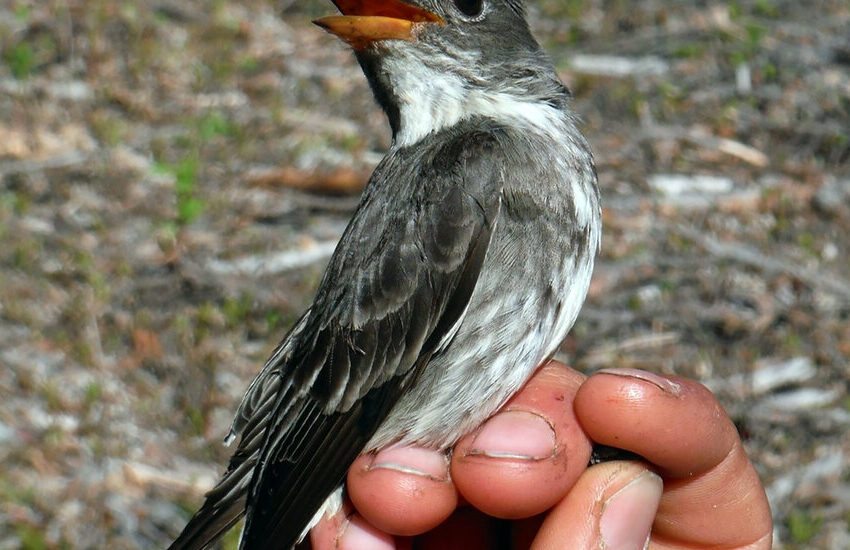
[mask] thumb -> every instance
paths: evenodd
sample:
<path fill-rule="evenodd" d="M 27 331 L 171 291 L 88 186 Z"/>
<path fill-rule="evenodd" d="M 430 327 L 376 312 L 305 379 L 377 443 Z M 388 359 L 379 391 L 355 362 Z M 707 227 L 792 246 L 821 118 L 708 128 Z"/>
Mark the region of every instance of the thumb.
<path fill-rule="evenodd" d="M 564 541 L 570 541 L 570 547 L 579 550 L 590 550 L 600 548 L 610 548 L 620 550 L 642 550 L 646 547 L 663 489 L 663 483 L 660 477 L 638 462 L 617 461 L 599 464 L 587 469 L 566 497 L 549 512 L 532 545 L 532 550 L 543 550 L 563 548 Z"/>

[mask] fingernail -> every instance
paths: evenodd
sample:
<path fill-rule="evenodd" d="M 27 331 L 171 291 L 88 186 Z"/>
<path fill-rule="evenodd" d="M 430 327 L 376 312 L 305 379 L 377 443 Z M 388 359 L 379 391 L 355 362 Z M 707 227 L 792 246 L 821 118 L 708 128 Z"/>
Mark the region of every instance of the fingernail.
<path fill-rule="evenodd" d="M 358 516 L 354 516 L 345 523 L 335 546 L 339 550 L 395 550 L 395 544 L 392 536 L 378 530 L 364 521 Z"/>
<path fill-rule="evenodd" d="M 663 482 L 658 475 L 647 471 L 629 483 L 613 495 L 604 503 L 600 524 L 600 532 L 604 548 L 620 550 L 642 550 L 646 548 L 657 509 L 663 491 Z"/>
<path fill-rule="evenodd" d="M 369 466 L 367 470 L 386 469 L 421 476 L 440 481 L 448 480 L 449 459 L 445 453 L 417 447 L 405 446 L 394 446 L 379 451 Z"/>
<path fill-rule="evenodd" d="M 661 390 L 673 395 L 679 395 L 681 392 L 681 386 L 673 381 L 659 375 L 646 371 L 628 368 L 619 368 L 613 369 L 608 368 L 601 369 L 594 374 L 608 374 L 612 375 L 639 379 L 653 384 L 660 388 Z"/>
<path fill-rule="evenodd" d="M 554 456 L 556 442 L 554 429 L 548 421 L 538 414 L 525 411 L 514 410 L 500 413 L 488 420 L 481 428 L 473 441 L 472 449 L 467 452 L 468 455 L 481 455 L 497 458 L 508 458 L 530 460 L 540 460 Z"/>

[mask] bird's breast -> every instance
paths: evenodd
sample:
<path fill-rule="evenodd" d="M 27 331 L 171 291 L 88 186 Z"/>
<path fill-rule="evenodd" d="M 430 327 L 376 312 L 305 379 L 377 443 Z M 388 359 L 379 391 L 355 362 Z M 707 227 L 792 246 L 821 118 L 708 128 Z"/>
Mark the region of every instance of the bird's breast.
<path fill-rule="evenodd" d="M 596 225 L 578 226 L 575 219 L 545 211 L 545 201 L 535 201 L 533 195 L 513 194 L 514 210 L 502 208 L 480 277 L 467 308 L 442 350 L 432 358 L 414 387 L 408 390 L 375 435 L 368 447 L 375 449 L 397 441 L 445 448 L 476 427 L 493 413 L 524 384 L 540 364 L 555 351 L 574 322 L 588 289 L 598 239 Z"/>

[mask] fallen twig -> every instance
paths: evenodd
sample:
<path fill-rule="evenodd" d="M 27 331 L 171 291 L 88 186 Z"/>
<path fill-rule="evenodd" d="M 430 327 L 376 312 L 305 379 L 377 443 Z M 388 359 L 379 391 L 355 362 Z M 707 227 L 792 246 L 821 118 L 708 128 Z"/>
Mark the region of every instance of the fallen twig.
<path fill-rule="evenodd" d="M 686 139 L 698 146 L 705 148 L 714 149 L 744 161 L 754 166 L 761 168 L 766 167 L 769 163 L 769 159 L 767 155 L 755 148 L 738 141 L 720 137 L 699 131 L 691 131 L 686 134 Z"/>
<path fill-rule="evenodd" d="M 29 159 L 0 162 L 0 176 L 7 174 L 28 173 L 36 172 L 44 170 L 65 168 L 76 165 L 82 164 L 89 160 L 92 155 L 91 153 L 76 151 L 60 154 L 42 159 Z"/>
<path fill-rule="evenodd" d="M 196 470 L 191 472 L 162 470 L 146 464 L 127 461 L 123 467 L 123 472 L 126 482 L 144 488 L 155 486 L 178 492 L 190 492 L 201 496 L 215 486 L 216 474 L 213 470 L 203 471 Z"/>
<path fill-rule="evenodd" d="M 261 255 L 252 255 L 229 261 L 213 259 L 206 263 L 206 267 L 209 271 L 218 275 L 247 274 L 258 276 L 274 274 L 299 269 L 325 260 L 331 256 L 337 244 L 336 240 L 313 243 L 297 249 L 284 251 Z"/>
<path fill-rule="evenodd" d="M 656 333 L 643 334 L 609 343 L 605 343 L 589 351 L 587 355 L 579 362 L 583 365 L 602 365 L 611 363 L 616 357 L 625 353 L 643 349 L 657 348 L 674 344 L 678 342 L 680 338 L 680 333 L 673 331 Z"/>

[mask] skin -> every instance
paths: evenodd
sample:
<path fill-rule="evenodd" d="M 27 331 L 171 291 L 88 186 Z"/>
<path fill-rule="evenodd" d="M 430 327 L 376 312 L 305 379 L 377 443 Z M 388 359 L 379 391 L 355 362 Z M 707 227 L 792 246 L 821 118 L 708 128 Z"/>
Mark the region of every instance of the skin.
<path fill-rule="evenodd" d="M 360 457 L 350 468 L 347 481 L 350 498 L 342 514 L 323 520 L 310 535 L 314 550 L 412 548 L 415 540 L 416 549 L 495 548 L 509 537 L 513 548 L 551 549 L 564 547 L 564 541 L 577 550 L 603 548 L 603 515 L 624 488 L 642 480 L 660 499 L 626 513 L 646 516 L 646 530 L 641 532 L 640 519 L 627 518 L 632 539 L 642 541 L 652 523 L 651 548 L 668 550 L 712 548 L 743 549 L 770 549 L 772 522 L 763 487 L 744 451 L 734 425 L 709 391 L 695 381 L 628 370 L 597 373 L 589 378 L 551 361 L 485 426 L 463 438 L 455 447 L 450 463 L 441 453 L 417 448 L 397 449 Z M 474 451 L 503 437 L 514 438 L 511 429 L 537 425 L 542 443 L 549 428 L 555 443 L 524 448 L 524 456 L 490 456 Z M 613 461 L 586 468 L 592 441 L 635 452 L 647 461 Z"/>

